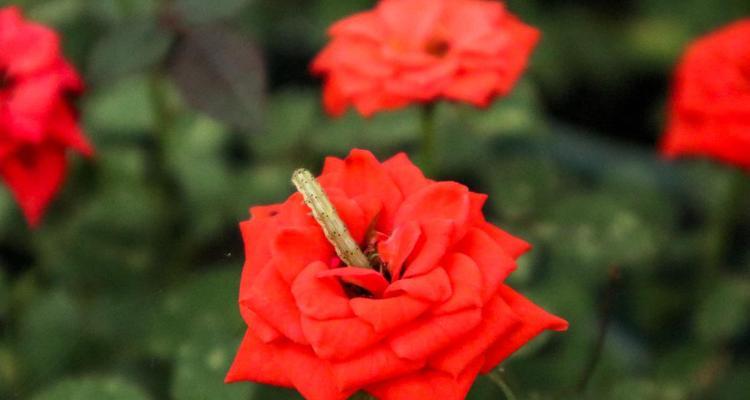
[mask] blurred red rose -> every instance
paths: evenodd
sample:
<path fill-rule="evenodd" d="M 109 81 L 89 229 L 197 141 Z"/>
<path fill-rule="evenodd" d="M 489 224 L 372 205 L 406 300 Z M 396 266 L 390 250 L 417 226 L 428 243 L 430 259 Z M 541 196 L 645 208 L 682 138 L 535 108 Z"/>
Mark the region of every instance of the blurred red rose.
<path fill-rule="evenodd" d="M 429 181 L 402 153 L 380 164 L 368 151 L 354 150 L 346 159 L 328 158 L 319 181 L 356 241 L 364 247 L 367 236 L 376 240 L 368 244 L 382 259 L 385 271 L 343 266 L 298 192 L 281 204 L 251 208 L 251 219 L 241 224 L 246 254 L 240 288 L 240 310 L 248 328 L 226 382 L 246 380 L 295 388 L 307 399 L 320 400 L 344 399 L 360 388 L 383 400 L 463 399 L 478 373 L 491 371 L 505 358 L 544 330 L 566 330 L 567 322 L 542 310 L 502 282 L 516 267 L 516 259 L 531 246 L 487 222 L 481 211 L 487 195 L 473 193 L 460 183 Z M 351 290 L 353 282 L 366 289 Z"/>
<path fill-rule="evenodd" d="M 668 157 L 701 155 L 711 157 L 750 170 L 750 18 L 732 24 L 693 43 L 688 49 L 677 69 L 670 105 L 667 130 L 662 142 L 662 152 Z"/>
<path fill-rule="evenodd" d="M 369 116 L 379 111 L 399 108 L 414 102 L 421 103 L 434 101 L 440 98 L 467 102 L 479 106 L 487 106 L 495 96 L 502 96 L 509 92 L 525 68 L 530 54 L 540 37 L 537 30 L 523 23 L 505 9 L 501 2 L 480 0 L 382 0 L 374 10 L 355 14 L 336 23 L 328 31 L 333 40 L 312 63 L 313 73 L 325 76 L 324 103 L 327 111 L 333 115 L 341 115 L 351 103 L 362 115 Z"/>
<path fill-rule="evenodd" d="M 15 7 L 0 8 L 0 175 L 9 187 L 22 209 L 30 225 L 37 225 L 48 204 L 61 187 L 66 171 L 66 150 L 70 148 L 89 156 L 93 151 L 81 132 L 70 98 L 82 90 L 82 83 L 78 75 L 61 54 L 58 35 L 47 27 L 24 20 L 19 10 Z"/>

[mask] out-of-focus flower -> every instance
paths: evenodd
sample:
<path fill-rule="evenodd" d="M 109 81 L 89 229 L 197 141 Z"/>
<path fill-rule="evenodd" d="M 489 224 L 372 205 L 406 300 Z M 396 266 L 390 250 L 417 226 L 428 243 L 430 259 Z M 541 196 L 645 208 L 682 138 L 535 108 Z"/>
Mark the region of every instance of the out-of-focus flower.
<path fill-rule="evenodd" d="M 324 102 L 326 110 L 333 115 L 341 115 L 351 103 L 362 115 L 369 116 L 379 111 L 399 108 L 411 103 L 431 102 L 441 98 L 466 102 L 479 106 L 487 106 L 495 96 L 507 95 L 525 68 L 528 58 L 540 37 L 537 30 L 523 23 L 508 11 L 501 2 L 480 0 L 382 0 L 374 10 L 359 13 L 337 22 L 330 29 L 331 42 L 314 60 L 312 67 L 314 73 L 325 77 Z"/>
<path fill-rule="evenodd" d="M 528 244 L 487 222 L 481 211 L 487 196 L 469 191 L 465 186 L 455 182 L 438 182 L 425 178 L 403 153 L 381 163 L 370 152 L 354 149 L 346 159 L 328 158 L 318 181 L 363 253 L 372 261 L 372 269 L 344 265 L 298 192 L 281 204 L 250 208 L 251 219 L 241 224 L 246 255 L 240 286 L 239 308 L 248 328 L 226 382 L 246 380 L 295 388 L 309 400 L 340 400 L 362 389 L 383 400 L 428 399 L 454 400 L 464 398 L 478 373 L 490 371 L 517 349 L 546 329 L 566 330 L 567 322 L 541 309 L 503 283 L 516 266 L 516 259 L 530 248 Z"/>
<path fill-rule="evenodd" d="M 694 42 L 688 49 L 677 69 L 669 110 L 667 130 L 662 142 L 662 151 L 667 157 L 688 156 L 708 156 L 750 170 L 750 18 L 727 26 Z"/>
<path fill-rule="evenodd" d="M 66 171 L 66 151 L 70 148 L 88 156 L 92 154 L 92 149 L 83 135 L 77 121 L 70 99 L 82 90 L 83 85 L 77 73 L 62 56 L 58 36 L 53 30 L 36 23 L 26 21 L 16 7 L 0 8 L 0 174 L 20 205 L 30 225 L 37 225 L 46 207 L 61 187 Z"/>

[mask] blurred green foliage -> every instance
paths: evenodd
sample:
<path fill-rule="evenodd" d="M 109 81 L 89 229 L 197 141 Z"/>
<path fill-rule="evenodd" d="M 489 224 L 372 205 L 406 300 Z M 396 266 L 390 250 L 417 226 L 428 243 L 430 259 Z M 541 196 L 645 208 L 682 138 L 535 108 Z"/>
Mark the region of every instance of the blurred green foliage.
<path fill-rule="evenodd" d="M 253 0 L 29 0 L 0 3 L 21 5 L 29 16 L 61 30 L 65 51 L 83 73 L 89 89 L 81 100 L 82 121 L 98 152 L 92 161 L 76 160 L 65 188 L 40 230 L 29 232 L 6 189 L 0 192 L 0 398 L 43 400 L 241 399 L 300 398 L 293 391 L 250 384 L 224 385 L 222 380 L 245 328 L 235 305 L 243 254 L 237 226 L 251 205 L 282 201 L 292 190 L 288 176 L 299 165 L 318 170 L 325 155 L 344 155 L 353 147 L 367 148 L 384 158 L 398 151 L 414 152 L 418 146 L 418 110 L 406 109 L 365 120 L 352 113 L 334 121 L 322 114 L 318 84 L 307 75 L 306 63 L 325 42 L 325 28 L 336 19 L 372 5 L 373 1 Z M 483 111 L 455 104 L 438 105 L 439 179 L 455 179 L 491 196 L 485 212 L 501 226 L 535 244 L 511 279 L 511 284 L 548 309 L 571 321 L 570 332 L 540 337 L 504 364 L 506 377 L 520 399 L 571 398 L 654 399 L 737 399 L 750 392 L 750 196 L 740 197 L 739 214 L 727 218 L 727 197 L 733 180 L 750 187 L 750 178 L 709 162 L 666 163 L 657 159 L 653 145 L 659 130 L 667 76 L 685 44 L 698 35 L 750 12 L 746 0 L 634 0 L 622 2 L 513 0 L 507 6 L 545 33 L 529 72 L 510 96 Z M 585 391 L 576 390 L 600 335 L 603 304 L 610 302 L 608 330 L 596 368 Z M 472 389 L 470 399 L 502 399 L 502 392 L 483 376 Z M 608 289 L 611 270 L 619 270 L 620 278 Z M 622 131 L 640 127 L 622 140 Z M 622 103 L 630 95 L 638 104 Z"/>

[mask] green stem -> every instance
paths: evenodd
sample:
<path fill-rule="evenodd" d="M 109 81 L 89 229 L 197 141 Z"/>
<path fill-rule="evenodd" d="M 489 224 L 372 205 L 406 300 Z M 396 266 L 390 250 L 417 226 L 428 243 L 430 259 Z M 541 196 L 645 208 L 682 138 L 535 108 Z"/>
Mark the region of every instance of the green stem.
<path fill-rule="evenodd" d="M 423 172 L 428 176 L 435 174 L 435 166 L 436 162 L 435 157 L 436 149 L 435 126 L 435 103 L 427 103 L 421 106 L 421 132 L 422 136 L 421 151 L 421 155 L 420 155 Z"/>
<path fill-rule="evenodd" d="M 501 389 L 504 395 L 507 400 L 517 400 L 517 398 L 514 394 L 512 390 L 505 380 L 499 369 L 493 369 L 488 375 L 491 380 Z"/>

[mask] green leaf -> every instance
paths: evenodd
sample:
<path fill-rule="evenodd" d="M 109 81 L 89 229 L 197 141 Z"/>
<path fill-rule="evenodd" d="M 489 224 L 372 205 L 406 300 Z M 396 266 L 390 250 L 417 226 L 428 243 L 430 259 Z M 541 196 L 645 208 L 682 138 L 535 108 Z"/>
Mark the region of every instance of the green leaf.
<path fill-rule="evenodd" d="M 211 22 L 215 20 L 230 17 L 237 14 L 244 7 L 252 2 L 249 0 L 214 0 L 210 1 L 198 0 L 176 0 L 174 3 L 177 11 L 184 19 L 191 23 L 204 23 Z"/>
<path fill-rule="evenodd" d="M 732 279 L 725 279 L 719 282 L 702 302 L 698 308 L 696 324 L 697 331 L 701 338 L 709 342 L 718 343 L 728 340 L 743 333 L 750 322 L 750 282 Z"/>
<path fill-rule="evenodd" d="M 156 19 L 144 19 L 142 20 L 130 21 L 120 26 L 116 26 L 99 39 L 89 55 L 88 74 L 92 82 L 96 84 L 105 82 L 110 83 L 124 76 L 145 70 L 162 61 L 166 56 L 174 36 L 168 31 L 158 26 Z"/>
<path fill-rule="evenodd" d="M 206 273 L 194 275 L 191 280 L 168 291 L 163 297 L 151 316 L 150 332 L 148 340 L 148 345 L 154 353 L 164 356 L 174 354 L 187 339 L 186 332 L 190 332 L 194 335 L 203 334 L 207 336 L 234 337 L 244 332 L 244 326 L 237 307 L 237 299 L 241 265 L 241 261 L 235 265 L 228 267 L 215 266 L 208 268 Z"/>
<path fill-rule="evenodd" d="M 185 99 L 191 106 L 223 122 L 234 125 L 249 131 L 259 131 L 264 109 L 265 69 L 260 51 L 250 39 L 225 28 L 219 27 L 202 27 L 191 30 L 181 41 L 175 52 L 171 73 L 178 88 Z"/>
<path fill-rule="evenodd" d="M 87 132 L 94 143 L 98 144 L 115 139 L 121 140 L 125 139 L 132 140 L 142 138 L 144 134 L 153 128 L 155 115 L 151 93 L 150 82 L 146 77 L 136 76 L 128 79 L 121 80 L 111 85 L 103 86 L 92 92 L 86 97 L 82 108 L 84 124 Z"/>
<path fill-rule="evenodd" d="M 196 336 L 184 342 L 178 349 L 171 391 L 174 400 L 202 400 L 206 399 L 219 400 L 245 400 L 254 392 L 256 385 L 249 383 L 224 384 L 224 378 L 234 358 L 240 338 L 221 334 Z"/>
<path fill-rule="evenodd" d="M 88 378 L 70 379 L 62 381 L 34 396 L 31 400 L 144 400 L 148 400 L 149 398 L 142 389 L 118 377 L 86 377 Z"/>
<path fill-rule="evenodd" d="M 82 316 L 71 298 L 66 293 L 59 291 L 46 293 L 36 298 L 34 302 L 23 310 L 18 329 L 18 352 L 21 357 L 24 374 L 27 378 L 23 383 L 31 387 L 46 382 L 58 374 L 63 372 L 72 365 L 80 341 Z"/>

